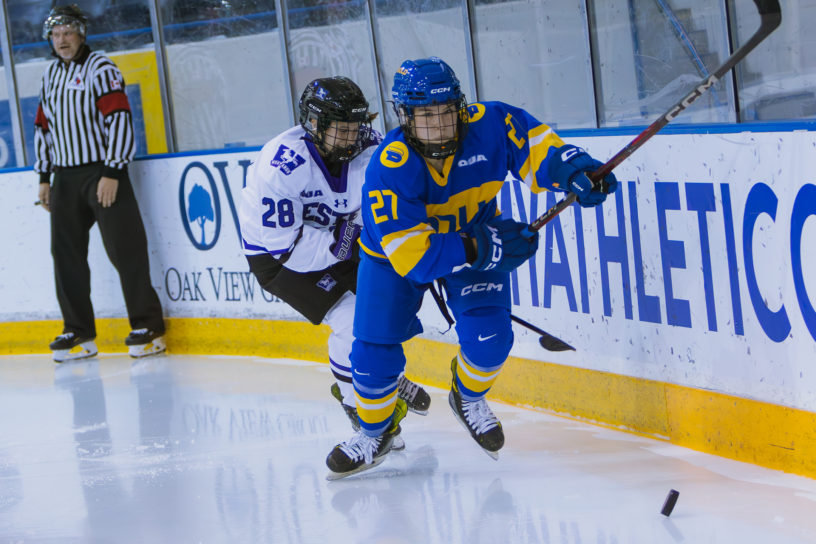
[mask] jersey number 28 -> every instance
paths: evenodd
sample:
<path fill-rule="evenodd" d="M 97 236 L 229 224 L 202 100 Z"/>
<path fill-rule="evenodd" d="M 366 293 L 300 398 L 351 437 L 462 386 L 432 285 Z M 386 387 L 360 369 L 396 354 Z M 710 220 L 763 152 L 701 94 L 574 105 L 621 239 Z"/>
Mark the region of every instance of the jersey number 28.
<path fill-rule="evenodd" d="M 283 199 L 276 201 L 270 198 L 262 198 L 262 203 L 270 208 L 262 215 L 262 224 L 266 227 L 289 227 L 295 224 L 294 207 L 292 201 L 288 199 Z M 277 224 L 273 219 L 277 212 Z"/>

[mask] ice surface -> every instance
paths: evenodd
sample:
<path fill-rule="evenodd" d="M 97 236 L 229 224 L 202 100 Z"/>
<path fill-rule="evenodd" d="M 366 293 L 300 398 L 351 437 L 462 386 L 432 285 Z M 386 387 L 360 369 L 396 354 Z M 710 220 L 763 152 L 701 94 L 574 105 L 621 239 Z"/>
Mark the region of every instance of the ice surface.
<path fill-rule="evenodd" d="M 432 406 L 426 418 L 411 414 L 403 421 L 404 452 L 392 452 L 381 466 L 351 478 L 327 483 L 325 457 L 335 444 L 352 436 L 350 424 L 329 391 L 332 378 L 326 365 L 290 360 L 169 355 L 135 361 L 121 355 L 102 355 L 98 359 L 56 365 L 45 355 L 0 357 L 0 542 L 58 541 L 67 542 L 480 543 L 625 544 L 636 543 L 816 543 L 816 481 L 702 454 L 660 442 L 493 401 L 491 406 L 504 425 L 507 441 L 497 462 L 485 455 L 455 420 L 447 404 L 446 391 L 431 388 Z M 659 514 L 667 494 L 672 487 L 681 493 L 670 519 Z"/>

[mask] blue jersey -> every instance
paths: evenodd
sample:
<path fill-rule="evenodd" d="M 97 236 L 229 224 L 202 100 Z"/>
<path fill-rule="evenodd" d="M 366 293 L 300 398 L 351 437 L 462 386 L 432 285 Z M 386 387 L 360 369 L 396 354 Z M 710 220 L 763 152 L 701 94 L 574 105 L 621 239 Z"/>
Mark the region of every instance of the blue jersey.
<path fill-rule="evenodd" d="M 454 155 L 445 159 L 441 175 L 427 164 L 422 156 L 407 144 L 401 128 L 390 131 L 375 152 L 366 170 L 362 207 L 364 227 L 360 240 L 361 249 L 376 259 L 387 260 L 399 275 L 423 284 L 467 267 L 461 233 L 469 234 L 474 224 L 486 222 L 499 214 L 496 197 L 509 173 L 526 183 L 534 193 L 546 190 L 568 190 L 553 183 L 548 174 L 549 159 L 564 143 L 552 129 L 521 109 L 499 102 L 485 102 L 468 105 L 469 122 L 466 136 Z"/>

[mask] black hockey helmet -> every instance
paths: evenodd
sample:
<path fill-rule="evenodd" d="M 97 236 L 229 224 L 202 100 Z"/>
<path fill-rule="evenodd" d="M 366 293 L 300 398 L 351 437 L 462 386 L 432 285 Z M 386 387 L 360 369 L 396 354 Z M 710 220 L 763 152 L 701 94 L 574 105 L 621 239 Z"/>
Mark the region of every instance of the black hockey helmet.
<path fill-rule="evenodd" d="M 369 114 L 367 100 L 358 86 L 349 78 L 338 76 L 334 77 L 315 79 L 307 85 L 301 96 L 299 103 L 299 122 L 306 132 L 310 134 L 312 140 L 318 147 L 326 160 L 330 162 L 351 160 L 361 152 L 370 133 L 370 122 L 377 116 Z M 326 132 L 333 121 L 359 123 L 360 127 L 356 139 L 351 145 L 339 147 L 326 140 Z"/>
<path fill-rule="evenodd" d="M 42 36 L 46 40 L 50 40 L 51 34 L 53 27 L 61 25 L 68 25 L 75 29 L 78 34 L 84 38 L 86 37 L 87 26 L 88 20 L 86 16 L 76 4 L 64 6 L 56 6 L 51 9 L 48 16 L 44 22 Z"/>

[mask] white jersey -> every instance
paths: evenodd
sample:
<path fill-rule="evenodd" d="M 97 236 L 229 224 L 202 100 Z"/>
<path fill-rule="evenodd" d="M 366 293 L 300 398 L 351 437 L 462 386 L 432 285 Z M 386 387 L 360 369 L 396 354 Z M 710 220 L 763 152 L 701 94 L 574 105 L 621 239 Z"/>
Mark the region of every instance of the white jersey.
<path fill-rule="evenodd" d="M 335 242 L 333 231 L 335 225 L 360 210 L 366 167 L 382 136 L 373 130 L 367 148 L 359 155 L 344 165 L 339 178 L 332 177 L 311 143 L 305 141 L 306 132 L 300 125 L 289 129 L 267 143 L 247 172 L 246 187 L 242 190 L 239 217 L 245 255 L 270 254 L 279 258 L 288 254 L 285 267 L 296 272 L 320 271 L 339 262 L 329 249 Z"/>

